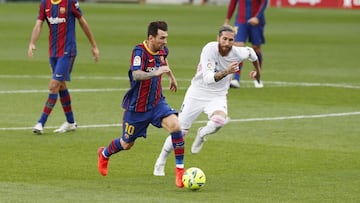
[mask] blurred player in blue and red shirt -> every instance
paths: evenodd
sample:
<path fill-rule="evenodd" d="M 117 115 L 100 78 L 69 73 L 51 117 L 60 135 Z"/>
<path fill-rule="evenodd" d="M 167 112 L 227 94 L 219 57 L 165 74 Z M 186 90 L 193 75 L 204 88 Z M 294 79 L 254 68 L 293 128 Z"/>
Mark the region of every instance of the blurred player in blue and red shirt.
<path fill-rule="evenodd" d="M 229 25 L 231 19 L 236 8 L 237 8 L 237 12 L 236 17 L 234 21 L 234 27 L 237 33 L 235 39 L 235 46 L 239 46 L 243 47 L 248 39 L 252 46 L 255 51 L 258 57 L 259 62 L 262 68 L 262 56 L 261 45 L 265 43 L 264 31 L 265 23 L 265 17 L 264 13 L 266 8 L 267 8 L 268 0 L 230 0 L 224 25 Z M 242 62 L 239 66 L 239 72 L 234 74 L 234 78 L 231 82 L 231 86 L 236 88 L 240 87 L 240 75 L 242 66 Z M 262 81 L 253 80 L 255 87 L 259 88 L 263 87 Z"/>
<path fill-rule="evenodd" d="M 41 115 L 37 123 L 33 128 L 33 132 L 37 134 L 42 134 L 47 119 L 55 105 L 59 96 L 66 118 L 66 122 L 64 123 L 57 129 L 53 132 L 61 133 L 75 130 L 77 126 L 74 117 L 71 105 L 71 98 L 65 81 L 70 81 L 70 78 L 73 66 L 77 53 L 76 40 L 75 36 L 76 18 L 90 43 L 92 48 L 92 53 L 95 61 L 98 61 L 99 55 L 99 51 L 95 40 L 88 24 L 81 12 L 78 0 L 41 0 L 37 19 L 33 29 L 28 49 L 28 55 L 31 59 L 36 49 L 35 44 L 39 37 L 41 32 L 43 23 L 46 21 L 49 28 L 49 58 L 52 74 L 52 78 L 49 85 L 49 94 Z"/>
<path fill-rule="evenodd" d="M 171 134 L 173 148 L 175 153 L 175 157 L 176 167 L 175 166 L 176 180 L 175 182 L 177 187 L 183 187 L 182 178 L 184 171 L 184 139 L 180 128 L 180 124 L 177 117 L 177 111 L 171 108 L 166 101 L 162 93 L 162 74 L 168 74 L 170 82 L 170 91 L 177 91 L 177 83 L 175 77 L 172 72 L 167 61 L 168 49 L 166 46 L 168 34 L 167 32 L 168 28 L 167 23 L 163 21 L 153 21 L 148 26 L 148 38 L 142 43 L 135 46 L 132 52 L 131 63 L 128 73 L 130 85 L 130 88 L 124 96 L 122 106 L 125 110 L 123 117 L 122 132 L 122 137 L 112 140 L 107 147 L 100 147 L 98 150 L 98 169 L 101 175 L 106 176 L 108 172 L 108 163 L 110 156 L 123 150 L 129 150 L 134 144 L 136 139 L 140 137 L 146 138 L 147 134 L 147 129 L 150 124 L 158 128 L 164 128 Z"/>

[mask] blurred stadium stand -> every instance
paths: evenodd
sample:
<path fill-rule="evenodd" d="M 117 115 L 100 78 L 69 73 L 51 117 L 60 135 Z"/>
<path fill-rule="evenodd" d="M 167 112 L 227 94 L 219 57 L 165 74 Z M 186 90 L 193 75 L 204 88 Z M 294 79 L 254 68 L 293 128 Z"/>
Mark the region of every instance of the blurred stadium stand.
<path fill-rule="evenodd" d="M 81 2 L 97 2 L 102 3 L 100 2 L 113 3 L 139 3 L 158 4 L 185 4 L 190 2 L 190 0 L 78 0 Z M 210 4 L 221 5 L 228 4 L 230 0 L 207 0 L 207 3 Z M 13 2 L 38 2 L 41 0 L 0 0 L 0 3 Z M 193 4 L 201 4 L 202 2 L 202 0 L 193 0 Z"/>

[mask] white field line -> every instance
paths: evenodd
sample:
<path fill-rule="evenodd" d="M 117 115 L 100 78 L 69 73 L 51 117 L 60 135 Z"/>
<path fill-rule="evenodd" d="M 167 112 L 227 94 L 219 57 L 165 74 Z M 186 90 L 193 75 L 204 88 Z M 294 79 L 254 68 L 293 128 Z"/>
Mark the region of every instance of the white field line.
<path fill-rule="evenodd" d="M 322 114 L 318 115 L 307 115 L 289 116 L 279 117 L 259 118 L 237 119 L 231 119 L 230 122 L 243 122 L 266 121 L 280 120 L 299 119 L 306 119 L 317 118 L 334 117 L 345 116 L 360 115 L 360 112 L 347 112 L 343 113 Z M 360 86 L 345 84 L 316 83 L 285 82 L 275 81 L 265 81 L 266 86 L 282 86 L 286 87 L 293 86 L 318 86 L 331 87 L 344 88 L 359 89 Z M 76 77 L 73 77 L 73 79 L 80 80 L 84 79 L 85 80 L 128 80 L 128 77 L 118 77 L 96 76 L 92 77 L 86 76 L 80 76 Z M 71 89 L 71 92 L 106 92 L 121 91 L 125 91 L 129 88 L 102 88 L 100 89 Z M 49 79 L 49 76 L 41 75 L 42 76 L 24 75 L 0 75 L 0 78 L 21 79 L 27 78 L 32 79 Z M 8 94 L 31 93 L 47 93 L 49 90 L 0 90 L 0 94 Z M 82 125 L 78 128 L 97 128 L 108 127 L 121 126 L 121 124 L 93 124 L 89 125 Z M 0 131 L 9 130 L 24 130 L 31 129 L 31 127 L 13 127 L 11 128 L 0 128 Z M 208 121 L 197 121 L 194 123 L 205 123 Z M 188 81 L 188 79 L 176 79 L 179 81 Z M 247 83 L 252 83 L 252 81 L 241 81 Z M 58 127 L 52 126 L 51 126 L 45 128 L 56 128 Z M 182 89 L 187 89 L 185 88 L 179 88 Z"/>
<path fill-rule="evenodd" d="M 328 87 L 343 88 L 356 89 L 360 89 L 360 85 L 343 84 L 321 83 L 316 83 L 294 82 L 270 81 L 264 81 L 264 85 L 267 87 L 279 87 L 300 86 L 311 87 L 315 86 L 320 87 Z M 80 92 L 84 93 L 99 92 L 110 92 L 123 91 L 127 91 L 127 88 L 99 88 L 95 89 L 70 89 L 71 92 Z M 76 77 L 71 77 L 75 80 L 128 80 L 128 77 L 119 77 L 97 76 L 78 76 Z M 0 75 L 0 80 L 1 78 L 8 79 L 49 79 L 49 76 L 41 75 L 36 76 L 30 75 Z M 47 93 L 48 91 L 47 89 L 35 90 L 0 90 L 0 94 L 19 94 L 40 93 Z M 178 77 L 177 81 L 189 81 L 189 79 L 179 78 Z M 252 83 L 252 81 L 247 80 L 242 80 L 241 83 Z M 187 87 L 181 87 L 178 89 L 183 90 L 187 89 Z M 248 88 L 253 86 L 242 86 L 242 88 Z M 164 90 L 167 91 L 166 87 Z M 164 78 L 165 80 L 168 78 Z"/>
<path fill-rule="evenodd" d="M 287 120 L 296 119 L 314 119 L 318 118 L 339 117 L 359 115 L 360 115 L 360 112 L 345 112 L 341 113 L 322 114 L 308 115 L 287 116 L 277 117 L 273 117 L 257 118 L 237 119 L 230 119 L 229 123 L 230 122 L 246 122 L 267 121 Z M 122 126 L 120 123 L 118 124 L 97 124 L 79 125 L 78 128 L 101 128 L 114 127 L 118 127 Z M 9 128 L 0 128 L 0 131 L 7 131 L 14 130 L 12 131 L 21 130 L 28 130 L 33 128 L 31 127 L 13 127 Z M 203 120 L 199 121 L 194 122 L 196 123 L 205 123 L 208 121 L 206 120 Z M 54 126 L 50 126 L 45 128 L 49 129 L 53 129 L 58 128 Z"/>

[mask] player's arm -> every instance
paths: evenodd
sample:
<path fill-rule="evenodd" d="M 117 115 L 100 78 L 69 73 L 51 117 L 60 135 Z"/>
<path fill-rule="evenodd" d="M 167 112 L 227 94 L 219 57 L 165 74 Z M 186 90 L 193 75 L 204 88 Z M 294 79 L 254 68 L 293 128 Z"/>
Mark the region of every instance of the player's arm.
<path fill-rule="evenodd" d="M 33 53 L 36 49 L 36 42 L 38 39 L 40 35 L 43 23 L 43 21 L 38 19 L 37 19 L 33 28 L 29 44 L 28 51 L 28 55 L 31 59 L 33 57 Z"/>
<path fill-rule="evenodd" d="M 234 62 L 230 63 L 230 64 L 225 71 L 221 71 L 217 72 L 214 74 L 214 78 L 216 82 L 219 81 L 224 78 L 228 75 L 236 72 L 240 69 L 238 67 L 239 63 L 237 62 Z"/>
<path fill-rule="evenodd" d="M 92 53 L 95 61 L 97 62 L 99 58 L 99 51 L 97 45 L 97 44 L 89 26 L 86 20 L 82 15 L 80 18 L 78 18 L 79 23 L 82 29 L 89 41 L 91 45 L 92 49 Z"/>
<path fill-rule="evenodd" d="M 178 85 L 174 74 L 173 73 L 171 69 L 170 70 L 170 71 L 165 73 L 168 75 L 170 83 L 170 91 L 176 92 L 177 90 Z M 166 60 L 166 64 L 169 64 L 167 60 L 168 59 L 164 59 Z"/>
<path fill-rule="evenodd" d="M 238 0 L 230 0 L 228 7 L 227 14 L 226 19 L 225 17 L 224 25 L 229 25 L 230 19 L 231 19 L 237 4 Z"/>
<path fill-rule="evenodd" d="M 237 70 L 238 72 L 238 62 L 233 62 L 223 71 L 221 71 L 215 72 L 215 62 L 210 60 L 204 60 L 207 62 L 201 64 L 202 68 L 203 79 L 205 83 L 210 84 L 217 82 L 224 78 L 228 75 L 236 72 Z"/>
<path fill-rule="evenodd" d="M 146 72 L 142 70 L 138 69 L 139 70 L 134 70 L 132 71 L 132 75 L 134 79 L 135 80 L 139 81 L 140 80 L 146 80 L 150 79 L 154 77 L 158 77 L 164 73 L 172 72 L 171 71 L 169 67 L 170 66 L 160 66 L 157 70 L 150 72 Z"/>
<path fill-rule="evenodd" d="M 260 74 L 261 67 L 257 56 L 256 53 L 253 48 L 249 47 L 243 47 L 249 52 L 248 57 L 248 61 L 249 59 L 252 63 L 254 67 L 254 69 L 250 74 L 251 79 L 255 79 L 259 81 L 261 73 Z"/>

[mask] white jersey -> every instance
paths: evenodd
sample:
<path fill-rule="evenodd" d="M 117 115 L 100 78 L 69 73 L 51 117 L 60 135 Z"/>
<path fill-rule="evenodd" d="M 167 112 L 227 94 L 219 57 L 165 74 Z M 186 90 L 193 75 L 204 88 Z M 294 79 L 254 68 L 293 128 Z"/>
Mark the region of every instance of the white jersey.
<path fill-rule="evenodd" d="M 239 47 L 233 46 L 231 50 L 227 56 L 221 56 L 219 52 L 219 43 L 214 41 L 215 42 L 210 42 L 203 47 L 200 57 L 200 61 L 198 65 L 196 74 L 193 78 L 190 86 L 187 92 L 187 96 L 191 97 L 202 98 L 206 98 L 219 96 L 223 96 L 227 95 L 230 86 L 230 82 L 232 78 L 232 74 L 230 74 L 220 80 L 216 82 L 214 76 L 217 72 L 226 70 L 232 62 L 237 62 L 239 63 L 247 59 L 252 62 L 258 60 L 257 56 L 254 50 L 250 47 Z"/>

